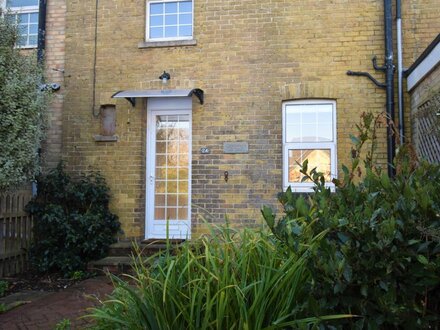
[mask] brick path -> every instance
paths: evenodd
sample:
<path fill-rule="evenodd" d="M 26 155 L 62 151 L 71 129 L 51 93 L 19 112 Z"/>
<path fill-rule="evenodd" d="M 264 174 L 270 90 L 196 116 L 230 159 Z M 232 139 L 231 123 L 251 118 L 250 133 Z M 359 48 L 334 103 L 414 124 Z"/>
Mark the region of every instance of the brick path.
<path fill-rule="evenodd" d="M 80 329 L 92 321 L 88 319 L 79 319 L 77 318 L 85 314 L 84 310 L 97 304 L 96 299 L 89 296 L 92 295 L 102 300 L 105 300 L 105 296 L 111 292 L 113 288 L 109 279 L 105 277 L 98 277 L 96 278 L 88 279 L 71 287 L 59 292 L 55 292 L 40 298 L 28 304 L 16 308 L 4 314 L 0 314 L 0 329 L 4 330 L 25 329 L 53 329 L 57 323 L 64 319 L 70 319 L 72 325 L 72 329 Z"/>

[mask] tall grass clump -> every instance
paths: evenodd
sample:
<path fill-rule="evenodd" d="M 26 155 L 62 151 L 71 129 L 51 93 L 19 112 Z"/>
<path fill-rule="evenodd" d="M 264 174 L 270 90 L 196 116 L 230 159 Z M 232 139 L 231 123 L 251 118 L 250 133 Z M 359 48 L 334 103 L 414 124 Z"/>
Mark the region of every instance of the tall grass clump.
<path fill-rule="evenodd" d="M 265 329 L 304 328 L 322 321 L 345 316 L 310 317 L 305 307 L 308 296 L 308 283 L 310 275 L 305 266 L 308 255 L 312 251 L 314 242 L 300 255 L 289 253 L 285 244 L 279 242 L 266 232 L 250 230 L 236 231 L 229 228 L 223 228 L 210 235 L 185 244 L 173 255 L 169 252 L 149 259 L 145 263 L 139 256 L 134 263 L 135 272 L 127 281 L 114 277 L 115 289 L 110 299 L 91 313 L 97 321 L 96 329 Z"/>

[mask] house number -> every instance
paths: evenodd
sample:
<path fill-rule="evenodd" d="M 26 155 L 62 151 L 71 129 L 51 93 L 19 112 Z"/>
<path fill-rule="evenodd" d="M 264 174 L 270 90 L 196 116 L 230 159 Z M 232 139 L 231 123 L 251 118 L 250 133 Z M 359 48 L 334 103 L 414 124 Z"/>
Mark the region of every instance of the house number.
<path fill-rule="evenodd" d="M 210 149 L 206 147 L 202 147 L 201 149 L 200 147 L 200 153 L 203 154 L 210 154 Z"/>

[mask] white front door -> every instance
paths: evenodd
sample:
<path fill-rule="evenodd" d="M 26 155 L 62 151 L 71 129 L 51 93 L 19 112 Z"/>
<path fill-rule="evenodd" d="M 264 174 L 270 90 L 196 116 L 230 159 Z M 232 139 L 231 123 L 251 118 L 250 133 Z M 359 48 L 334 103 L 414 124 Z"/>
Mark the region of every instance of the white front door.
<path fill-rule="evenodd" d="M 148 114 L 147 137 L 147 166 L 146 231 L 145 238 L 163 239 L 167 237 L 177 239 L 189 239 L 191 234 L 191 104 L 191 98 L 173 98 L 149 99 L 147 105 Z"/>

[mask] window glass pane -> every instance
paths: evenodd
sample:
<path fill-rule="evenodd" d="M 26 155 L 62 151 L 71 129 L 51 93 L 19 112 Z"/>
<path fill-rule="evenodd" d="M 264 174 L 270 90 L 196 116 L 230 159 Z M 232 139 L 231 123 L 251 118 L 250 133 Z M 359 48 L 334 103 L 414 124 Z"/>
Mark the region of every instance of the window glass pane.
<path fill-rule="evenodd" d="M 179 29 L 179 36 L 192 36 L 192 26 L 180 26 Z"/>
<path fill-rule="evenodd" d="M 179 193 L 188 193 L 188 182 L 187 180 L 185 181 L 179 181 L 179 187 L 178 185 L 179 191 Z"/>
<path fill-rule="evenodd" d="M 39 1 L 37 0 L 8 0 L 6 1 L 7 7 L 15 7 L 32 6 L 37 6 L 39 5 Z"/>
<path fill-rule="evenodd" d="M 161 15 L 157 16 L 151 16 L 150 19 L 150 26 L 162 26 L 163 24 L 163 16 Z"/>
<path fill-rule="evenodd" d="M 155 220 L 166 220 L 165 215 L 165 208 L 155 208 Z"/>
<path fill-rule="evenodd" d="M 29 39 L 29 46 L 36 46 L 37 44 L 37 36 L 30 36 Z"/>
<path fill-rule="evenodd" d="M 167 197 L 167 206 L 171 206 L 176 207 L 177 205 L 177 194 L 168 194 Z"/>
<path fill-rule="evenodd" d="M 320 124 L 318 125 L 318 129 L 317 138 L 318 142 L 326 142 L 334 140 L 332 134 L 333 128 L 331 125 L 326 124 Z"/>
<path fill-rule="evenodd" d="M 302 123 L 305 124 L 315 123 L 317 121 L 316 117 L 316 112 L 304 111 L 302 114 Z"/>
<path fill-rule="evenodd" d="M 175 26 L 171 26 L 169 27 L 165 27 L 165 37 L 176 37 L 177 35 L 177 27 Z"/>
<path fill-rule="evenodd" d="M 192 12 L 192 1 L 185 1 L 183 2 L 179 2 L 179 11 L 182 12 Z"/>
<path fill-rule="evenodd" d="M 36 24 L 31 24 L 29 27 L 29 34 L 38 34 L 38 25 Z"/>
<path fill-rule="evenodd" d="M 175 15 L 165 15 L 165 25 L 177 25 L 177 14 L 173 14 Z"/>
<path fill-rule="evenodd" d="M 162 14 L 163 12 L 163 4 L 161 3 L 154 3 L 150 4 L 150 15 L 158 14 Z"/>
<path fill-rule="evenodd" d="M 177 208 L 173 207 L 175 208 L 167 208 L 167 211 L 166 220 L 176 220 L 177 218 Z"/>
<path fill-rule="evenodd" d="M 188 154 L 180 154 L 178 159 L 180 160 L 178 162 L 179 166 L 188 166 Z"/>
<path fill-rule="evenodd" d="M 165 206 L 165 195 L 161 194 L 156 194 L 155 197 L 155 205 L 156 207 L 161 206 Z"/>
<path fill-rule="evenodd" d="M 333 122 L 332 110 L 331 109 L 328 111 L 323 111 L 318 113 L 318 119 L 320 123 L 328 123 L 332 124 Z"/>
<path fill-rule="evenodd" d="M 161 27 L 157 28 L 150 28 L 150 38 L 162 38 L 163 36 L 163 28 Z"/>
<path fill-rule="evenodd" d="M 188 201 L 188 195 L 186 194 L 179 194 L 178 197 L 178 202 L 180 207 L 184 207 L 188 206 L 189 202 Z"/>
<path fill-rule="evenodd" d="M 285 125 L 286 135 L 286 142 L 314 142 L 333 141 L 333 106 L 330 104 L 301 104 L 295 105 L 291 104 L 286 106 L 286 121 Z M 299 124 L 301 128 L 299 138 L 297 131 L 291 132 L 292 127 L 297 127 Z"/>
<path fill-rule="evenodd" d="M 20 46 L 26 46 L 27 42 L 27 37 L 25 36 L 20 36 L 17 41 L 17 45 Z"/>
<path fill-rule="evenodd" d="M 177 3 L 175 2 L 166 2 L 165 5 L 165 13 L 177 13 Z"/>
<path fill-rule="evenodd" d="M 178 211 L 178 219 L 183 220 L 187 220 L 188 218 L 188 208 L 179 208 Z"/>
<path fill-rule="evenodd" d="M 18 27 L 18 33 L 22 36 L 26 36 L 28 33 L 28 25 L 20 24 Z"/>
<path fill-rule="evenodd" d="M 316 124 L 312 123 L 314 124 L 303 124 L 302 127 L 302 131 L 301 142 L 316 142 L 317 140 L 317 133 Z"/>
<path fill-rule="evenodd" d="M 170 180 L 177 180 L 178 171 L 177 168 L 173 167 L 175 168 L 168 168 L 167 173 L 167 179 Z M 175 190 L 174 192 L 176 192 Z M 170 167 L 170 164 L 169 165 Z"/>
<path fill-rule="evenodd" d="M 38 23 L 38 13 L 32 13 L 28 15 L 30 15 L 30 17 L 29 22 L 32 23 Z"/>
<path fill-rule="evenodd" d="M 330 182 L 331 178 L 331 151 L 328 149 L 291 149 L 288 153 L 288 181 L 291 183 L 300 183 L 304 175 L 300 173 L 300 167 L 307 158 L 308 162 L 308 167 L 309 171 L 316 167 L 318 172 L 323 172 L 326 182 Z M 309 180 L 304 182 L 310 182 Z"/>
<path fill-rule="evenodd" d="M 287 126 L 286 131 L 286 142 L 301 142 L 301 127 L 299 123 L 295 123 L 297 124 L 289 125 Z"/>
<path fill-rule="evenodd" d="M 17 22 L 18 24 L 22 23 L 27 24 L 28 22 L 28 14 L 21 14 L 17 15 Z"/>
<path fill-rule="evenodd" d="M 192 14 L 181 14 L 179 17 L 179 24 L 183 25 L 186 24 L 192 24 Z"/>

